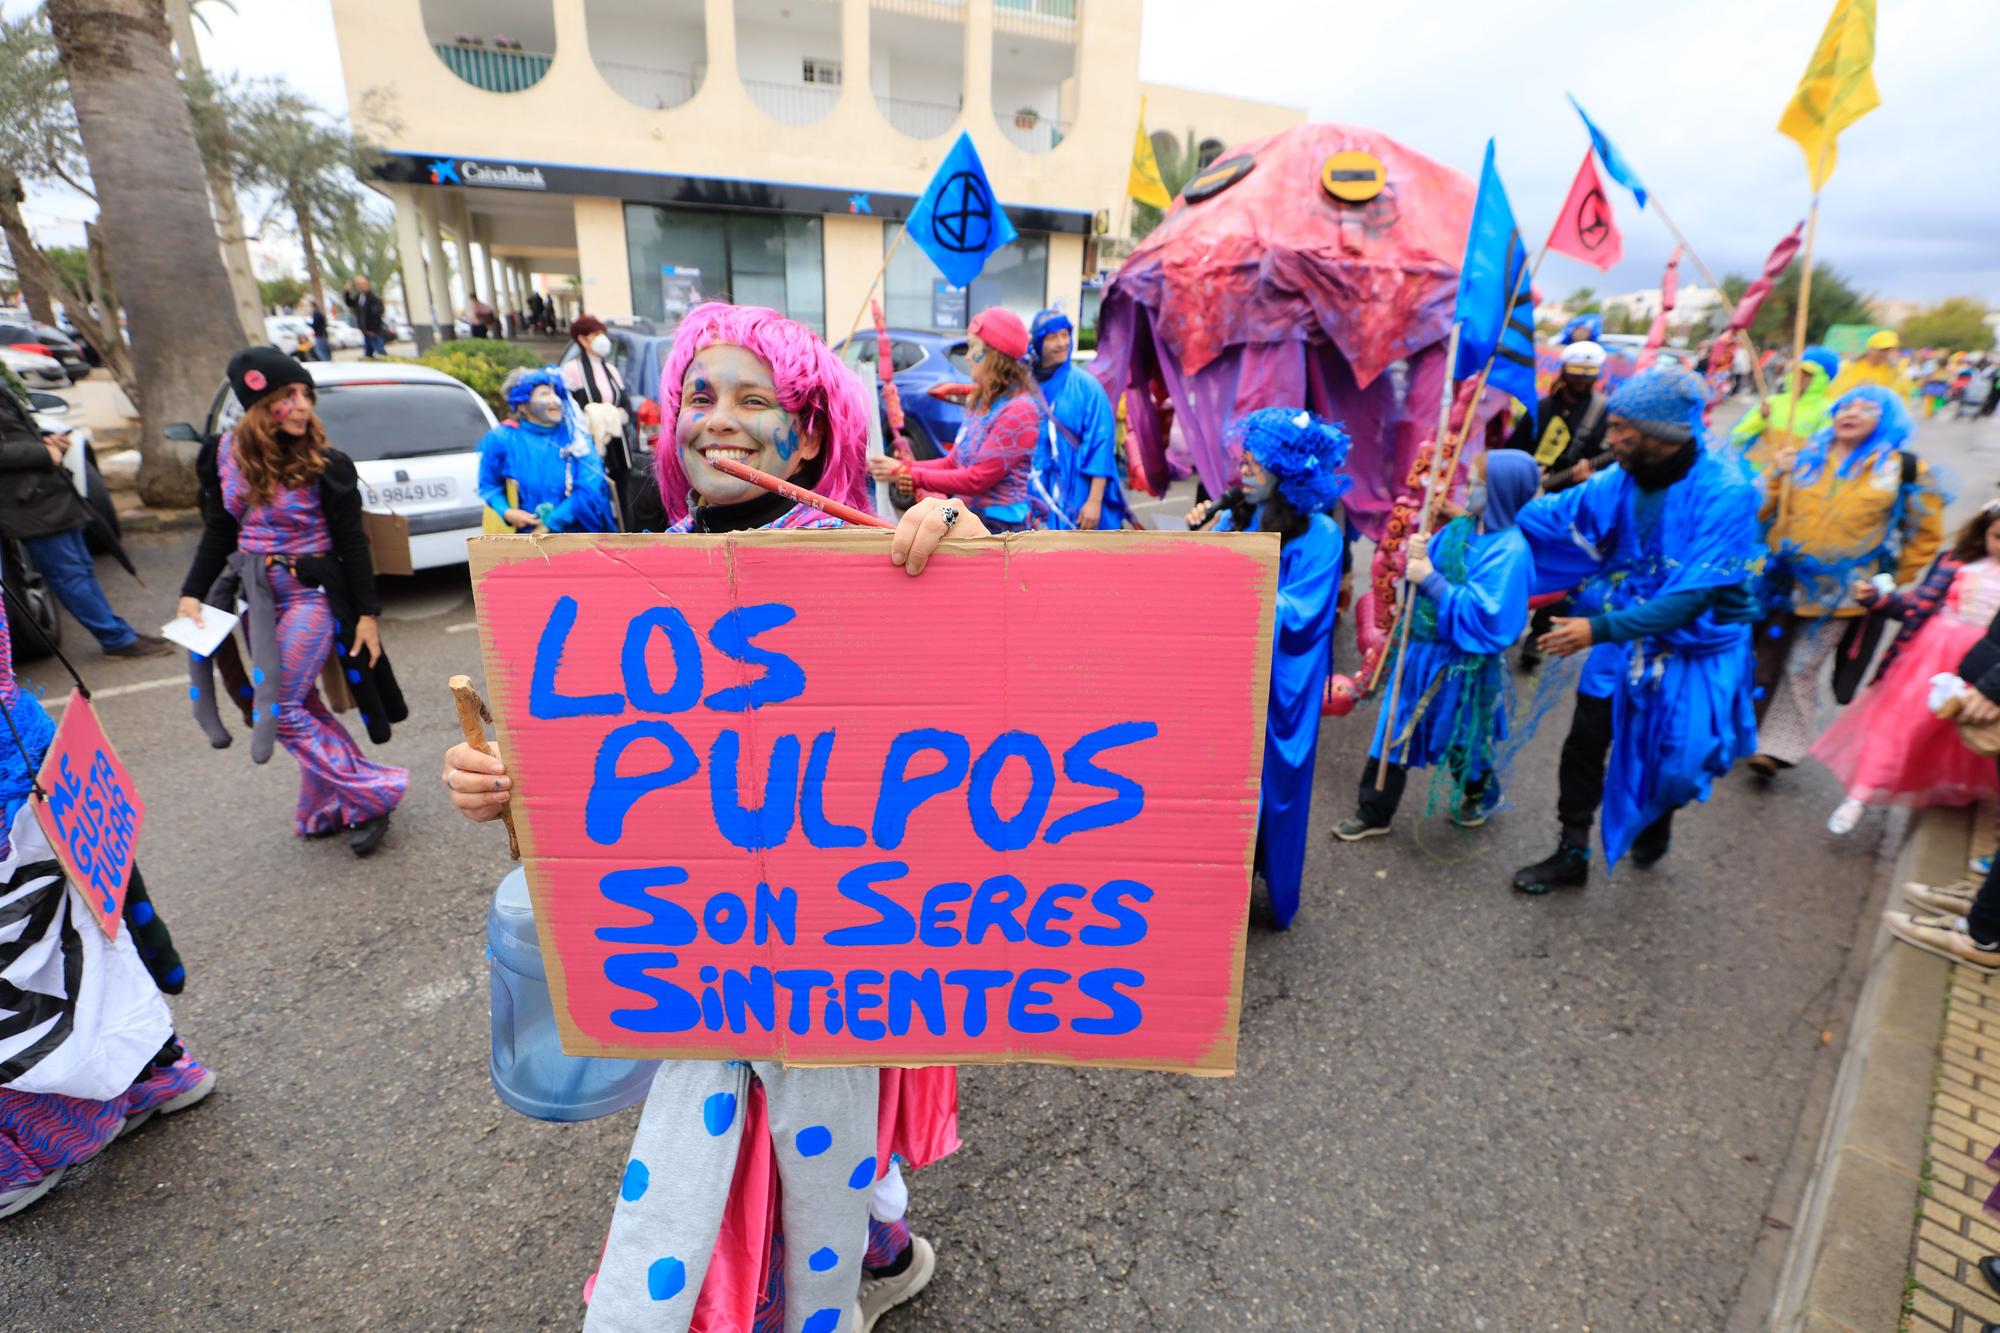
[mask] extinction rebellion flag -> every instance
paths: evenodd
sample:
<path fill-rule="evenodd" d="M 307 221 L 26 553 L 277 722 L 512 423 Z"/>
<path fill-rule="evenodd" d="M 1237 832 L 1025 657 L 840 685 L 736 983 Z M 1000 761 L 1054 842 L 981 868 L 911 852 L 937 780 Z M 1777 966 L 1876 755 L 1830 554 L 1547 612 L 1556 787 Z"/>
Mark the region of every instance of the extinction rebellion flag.
<path fill-rule="evenodd" d="M 1547 248 L 1607 271 L 1622 260 L 1622 236 L 1616 224 L 1612 209 L 1598 176 L 1591 151 L 1586 149 L 1581 165 L 1548 239 Z"/>

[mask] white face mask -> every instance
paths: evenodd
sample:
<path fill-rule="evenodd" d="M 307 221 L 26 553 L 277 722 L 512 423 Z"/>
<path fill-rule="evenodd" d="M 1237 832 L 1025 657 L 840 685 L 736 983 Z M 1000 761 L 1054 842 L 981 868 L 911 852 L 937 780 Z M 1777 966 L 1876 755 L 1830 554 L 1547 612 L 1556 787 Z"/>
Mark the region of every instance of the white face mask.
<path fill-rule="evenodd" d="M 607 334 L 600 333 L 594 336 L 588 346 L 589 351 L 601 359 L 607 357 L 612 349 L 612 343 Z"/>

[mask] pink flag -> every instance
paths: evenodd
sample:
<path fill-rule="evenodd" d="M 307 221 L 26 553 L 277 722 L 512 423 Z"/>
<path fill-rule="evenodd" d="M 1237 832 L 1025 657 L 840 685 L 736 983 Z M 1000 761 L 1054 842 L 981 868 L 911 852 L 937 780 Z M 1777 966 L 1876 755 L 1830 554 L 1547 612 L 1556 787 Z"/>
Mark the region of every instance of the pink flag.
<path fill-rule="evenodd" d="M 1677 303 L 1678 281 L 1678 266 L 1681 256 L 1681 249 L 1678 245 L 1669 259 L 1662 281 L 1660 309 L 1649 329 L 1645 344 L 1635 363 L 1637 370 L 1645 370 L 1655 362 L 1659 351 L 1666 341 L 1668 316 Z"/>
<path fill-rule="evenodd" d="M 1729 325 L 1730 331 L 1740 331 L 1748 328 L 1755 318 L 1776 280 L 1795 257 L 1802 243 L 1802 232 L 1805 224 L 1801 222 L 1776 246 L 1767 259 L 1760 277 L 1745 290 Z"/>
<path fill-rule="evenodd" d="M 1549 237 L 1548 248 L 1580 260 L 1606 272 L 1622 259 L 1622 236 L 1618 229 L 1607 197 L 1603 192 L 1590 149 L 1586 149 L 1585 156 Z"/>

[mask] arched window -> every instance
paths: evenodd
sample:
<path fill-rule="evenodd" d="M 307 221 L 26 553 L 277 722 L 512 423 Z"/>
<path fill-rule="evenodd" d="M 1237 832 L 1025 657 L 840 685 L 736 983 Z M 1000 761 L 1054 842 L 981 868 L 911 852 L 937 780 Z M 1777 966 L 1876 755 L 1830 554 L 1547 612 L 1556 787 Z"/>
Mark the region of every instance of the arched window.
<path fill-rule="evenodd" d="M 1062 142 L 1073 126 L 1079 77 L 1078 20 L 1082 0 L 994 0 L 991 84 L 994 116 L 1004 136 L 1025 152 L 1049 152 Z"/>
<path fill-rule="evenodd" d="M 628 101 L 645 109 L 666 110 L 687 102 L 701 86 L 707 68 L 707 34 L 702 0 L 585 0 L 585 14 L 591 57 L 604 81 Z"/>
<path fill-rule="evenodd" d="M 911 138 L 928 139 L 942 136 L 959 121 L 963 107 L 965 29 L 963 7 L 952 0 L 875 0 L 870 6 L 870 88 L 879 110 L 895 129 Z"/>
<path fill-rule="evenodd" d="M 842 92 L 843 70 L 839 5 L 798 0 L 735 0 L 737 71 L 749 98 L 776 121 L 789 125 L 806 125 L 820 120 L 832 111 Z"/>
<path fill-rule="evenodd" d="M 523 91 L 540 81 L 555 56 L 555 34 L 552 0 L 422 0 L 421 13 L 432 48 L 444 65 L 465 82 L 489 92 L 510 93 Z"/>

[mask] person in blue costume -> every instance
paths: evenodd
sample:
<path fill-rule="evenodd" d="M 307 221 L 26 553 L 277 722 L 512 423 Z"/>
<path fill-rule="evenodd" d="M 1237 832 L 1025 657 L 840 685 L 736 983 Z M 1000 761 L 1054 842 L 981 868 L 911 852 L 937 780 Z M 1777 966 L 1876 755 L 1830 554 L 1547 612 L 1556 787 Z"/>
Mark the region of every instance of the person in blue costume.
<path fill-rule="evenodd" d="M 1096 379 L 1073 363 L 1073 327 L 1067 315 L 1053 309 L 1039 313 L 1031 328 L 1033 371 L 1051 411 L 1036 448 L 1029 501 L 1047 529 L 1116 530 L 1125 526 L 1127 514 L 1115 444 L 1116 420 L 1110 400 Z"/>
<path fill-rule="evenodd" d="M 1256 860 L 1267 885 L 1276 926 L 1286 929 L 1297 912 L 1307 843 L 1322 695 L 1331 664 L 1331 645 L 1342 556 L 1342 533 L 1330 512 L 1352 484 L 1343 471 L 1350 439 L 1340 426 L 1301 409 L 1266 408 L 1238 419 L 1230 426 L 1230 439 L 1240 445 L 1242 505 L 1225 508 L 1216 526 L 1219 531 L 1278 532 L 1282 536 Z M 1210 507 L 1203 501 L 1187 517 L 1192 528 L 1207 521 Z"/>
<path fill-rule="evenodd" d="M 1737 458 L 1708 448 L 1701 417 L 1708 397 L 1702 378 L 1679 367 L 1656 367 L 1626 381 L 1611 397 L 1607 438 L 1619 467 L 1601 472 L 1582 485 L 1529 503 L 1518 518 L 1534 556 L 1537 592 L 1577 587 L 1577 616 L 1557 618 L 1540 645 L 1551 656 L 1588 654 L 1559 771 L 1560 840 L 1555 854 L 1516 873 L 1513 887 L 1532 895 L 1588 883 L 1590 823 L 1601 802 L 1605 857 L 1612 866 L 1629 852 L 1641 868 L 1654 864 L 1668 851 L 1674 811 L 1691 801 L 1706 799 L 1713 779 L 1756 749 L 1756 727 L 1749 687 L 1752 658 L 1750 623 L 1758 612 L 1752 586 L 1761 569 L 1763 549 L 1757 521 L 1758 495 Z"/>
<path fill-rule="evenodd" d="M 618 530 L 603 462 L 558 370 L 550 368 L 509 374 L 504 392 L 516 416 L 489 431 L 480 441 L 479 494 L 485 504 L 516 532 L 599 533 Z M 508 482 L 516 487 L 510 503 Z"/>
<path fill-rule="evenodd" d="M 1392 722 L 1386 694 L 1359 787 L 1356 813 L 1333 828 L 1334 837 L 1349 842 L 1387 833 L 1405 790 L 1408 768 L 1443 766 L 1458 797 L 1450 816 L 1461 828 L 1482 825 L 1500 800 L 1494 748 L 1507 734 L 1508 675 L 1500 655 L 1520 637 L 1528 621 L 1533 562 L 1528 542 L 1516 525 L 1517 512 L 1539 492 L 1542 472 L 1531 454 L 1509 449 L 1486 453 L 1474 461 L 1464 510 L 1434 536 L 1418 534 L 1410 539 L 1406 574 L 1417 594 Z"/>

